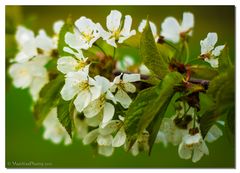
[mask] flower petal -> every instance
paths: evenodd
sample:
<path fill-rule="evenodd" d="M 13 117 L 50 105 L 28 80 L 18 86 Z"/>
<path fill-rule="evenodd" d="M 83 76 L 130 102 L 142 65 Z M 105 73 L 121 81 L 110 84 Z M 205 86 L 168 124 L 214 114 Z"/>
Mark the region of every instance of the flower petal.
<path fill-rule="evenodd" d="M 73 86 L 70 82 L 66 81 L 65 84 L 62 89 L 60 93 L 61 93 L 62 98 L 66 101 L 67 101 L 71 100 L 78 92 L 80 90 L 76 87 L 78 86 Z"/>
<path fill-rule="evenodd" d="M 184 12 L 183 15 L 183 19 L 181 25 L 181 32 L 185 32 L 190 30 L 189 29 L 193 28 L 194 24 L 194 17 L 192 13 L 188 12 Z"/>
<path fill-rule="evenodd" d="M 216 57 L 220 55 L 222 50 L 224 49 L 225 45 L 221 45 L 216 47 L 215 48 L 212 52 L 212 54 Z"/>
<path fill-rule="evenodd" d="M 56 21 L 53 25 L 53 30 L 55 34 L 59 34 L 62 27 L 64 25 L 64 21 L 60 20 L 58 21 Z"/>
<path fill-rule="evenodd" d="M 102 135 L 108 135 L 115 132 L 115 131 L 119 129 L 119 128 L 122 124 L 123 123 L 119 120 L 113 120 L 105 124 L 101 124 L 99 129 L 99 133 Z"/>
<path fill-rule="evenodd" d="M 88 90 L 83 90 L 82 92 L 81 90 L 77 97 L 74 101 L 74 104 L 78 112 L 82 112 L 84 108 L 86 108 L 89 104 L 91 100 L 91 95 Z"/>
<path fill-rule="evenodd" d="M 125 143 L 126 139 L 126 134 L 123 127 L 122 127 L 115 136 L 112 142 L 112 146 L 115 147 L 119 147 L 123 145 Z"/>
<path fill-rule="evenodd" d="M 156 26 L 153 22 L 149 21 L 150 27 L 152 31 L 154 37 L 157 37 L 157 27 Z M 144 20 L 146 19 L 142 20 L 138 28 L 138 31 L 142 33 L 146 26 L 146 20 Z"/>
<path fill-rule="evenodd" d="M 124 91 L 132 93 L 136 92 L 136 88 L 135 85 L 134 85 L 131 83 L 124 83 L 123 85 L 124 87 Z"/>
<path fill-rule="evenodd" d="M 16 63 L 16 64 L 11 65 L 9 69 L 9 73 L 10 75 L 13 79 L 13 83 L 15 87 L 20 88 L 24 88 L 22 89 L 29 87 L 32 81 L 32 75 L 29 70 L 30 66 L 29 68 L 28 63 L 20 64 Z"/>
<path fill-rule="evenodd" d="M 132 100 L 128 95 L 126 92 L 121 89 L 118 89 L 118 90 L 115 96 L 117 102 L 119 102 L 125 109 L 128 108 L 132 101 Z"/>
<path fill-rule="evenodd" d="M 69 72 L 77 71 L 76 70 L 76 66 L 77 68 L 78 63 L 76 59 L 70 56 L 64 56 L 66 57 L 62 57 L 58 59 L 57 64 L 57 69 L 61 72 L 65 74 Z"/>
<path fill-rule="evenodd" d="M 210 32 L 205 39 L 200 41 L 201 49 L 201 54 L 206 54 L 213 50 L 216 43 L 218 39 L 217 33 L 212 33 Z"/>
<path fill-rule="evenodd" d="M 107 123 L 108 122 L 113 118 L 115 110 L 114 106 L 110 103 L 106 102 L 104 106 L 103 113 L 103 118 L 102 123 Z"/>
<path fill-rule="evenodd" d="M 97 137 L 97 141 L 98 145 L 108 146 L 112 144 L 113 137 L 111 136 L 113 135 L 100 135 Z"/>
<path fill-rule="evenodd" d="M 206 141 L 210 143 L 216 140 L 221 136 L 223 135 L 223 133 L 220 128 L 219 128 L 215 125 L 213 125 L 208 132 L 205 138 Z"/>
<path fill-rule="evenodd" d="M 110 88 L 110 81 L 106 78 L 102 76 L 100 76 L 98 75 L 94 77 L 95 81 L 96 81 L 96 85 L 101 86 L 101 92 L 104 93 Z"/>
<path fill-rule="evenodd" d="M 86 135 L 83 140 L 83 144 L 86 145 L 90 144 L 94 141 L 95 141 L 99 134 L 98 129 L 94 129 L 96 130 L 93 130 Z"/>
<path fill-rule="evenodd" d="M 198 161 L 202 158 L 204 154 L 207 154 L 208 156 L 209 152 L 208 149 L 204 141 L 202 141 L 202 143 L 198 146 L 195 147 L 193 151 L 192 162 L 196 163 Z"/>
<path fill-rule="evenodd" d="M 85 117 L 90 118 L 94 117 L 95 116 L 103 109 L 104 103 L 105 102 L 101 102 L 101 99 L 95 99 L 94 101 L 90 102 L 90 103 L 83 111 Z"/>
<path fill-rule="evenodd" d="M 110 14 L 107 16 L 107 25 L 106 23 L 108 30 L 109 30 L 113 32 L 118 30 L 120 26 L 122 15 L 119 11 L 115 10 L 111 10 Z"/>
<path fill-rule="evenodd" d="M 98 146 L 98 154 L 108 157 L 112 155 L 114 151 L 114 148 L 111 146 Z"/>
<path fill-rule="evenodd" d="M 140 81 L 141 80 L 140 75 L 141 74 L 124 74 L 123 76 L 123 80 L 125 83 L 128 82 L 133 82 Z"/>
<path fill-rule="evenodd" d="M 78 50 L 79 49 L 83 48 L 85 44 L 84 42 L 79 35 L 80 34 L 73 34 L 69 32 L 67 32 L 65 36 L 65 41 L 70 47 Z"/>
<path fill-rule="evenodd" d="M 219 63 L 218 58 L 209 58 L 211 59 L 205 58 L 207 59 L 203 59 L 210 64 L 213 68 L 218 68 Z"/>
<path fill-rule="evenodd" d="M 175 43 L 179 42 L 180 38 L 180 27 L 178 22 L 175 18 L 171 17 L 167 17 L 164 21 L 161 26 L 162 30 L 161 35 L 162 37 L 163 35 L 164 39 L 171 41 L 174 43 Z"/>
<path fill-rule="evenodd" d="M 178 155 L 179 153 L 180 158 L 185 159 L 190 159 L 192 154 L 192 150 L 187 147 L 184 143 L 181 143 L 179 146 L 178 151 Z"/>
<path fill-rule="evenodd" d="M 44 30 L 40 30 L 39 33 L 36 38 L 36 46 L 41 49 L 47 52 L 50 52 L 53 48 L 54 50 L 54 44 L 52 39 L 51 38 L 47 36 L 46 32 Z"/>

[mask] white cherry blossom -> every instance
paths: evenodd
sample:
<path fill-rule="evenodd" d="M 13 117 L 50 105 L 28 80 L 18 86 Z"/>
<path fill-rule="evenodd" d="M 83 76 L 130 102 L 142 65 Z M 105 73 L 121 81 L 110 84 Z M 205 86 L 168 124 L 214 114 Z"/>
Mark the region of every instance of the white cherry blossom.
<path fill-rule="evenodd" d="M 192 13 L 188 12 L 184 12 L 183 14 L 183 18 L 181 24 L 173 17 L 167 17 L 164 21 L 161 26 L 162 27 L 161 36 L 165 37 L 163 38 L 165 39 L 173 42 L 174 43 L 178 43 L 180 40 L 180 38 L 184 38 L 187 36 L 191 36 L 192 34 L 192 30 L 194 26 L 194 17 Z"/>
<path fill-rule="evenodd" d="M 75 26 L 74 31 L 73 33 L 67 32 L 65 36 L 65 42 L 72 48 L 78 50 L 83 49 L 87 49 L 91 47 L 95 41 L 99 39 L 100 36 L 98 28 L 96 24 L 90 19 L 83 16 L 84 17 L 80 17 L 76 22 L 75 20 Z"/>
<path fill-rule="evenodd" d="M 51 140 L 53 143 L 58 144 L 62 142 L 60 141 L 64 141 L 64 144 L 67 145 L 71 144 L 71 142 L 72 142 L 70 137 L 66 130 L 64 128 L 59 121 L 57 117 L 57 108 L 53 108 L 47 116 L 43 122 L 44 132 L 43 137 L 45 138 L 43 139 Z"/>
<path fill-rule="evenodd" d="M 185 159 L 191 159 L 192 157 L 192 162 L 194 162 L 194 163 L 200 160 L 204 155 L 208 155 L 209 153 L 208 147 L 207 146 L 200 133 L 197 133 L 193 135 L 192 134 L 188 134 L 184 136 L 182 141 L 180 145 L 179 146 L 178 151 L 180 158 Z"/>
<path fill-rule="evenodd" d="M 98 153 L 105 156 L 110 156 L 112 155 L 114 151 L 114 147 L 112 145 L 114 139 L 112 135 L 114 133 L 121 128 L 122 124 L 122 121 L 118 120 L 112 120 L 106 124 L 103 128 L 101 127 L 98 128 L 91 131 L 87 134 L 83 140 L 83 144 L 86 145 L 95 142 L 98 144 Z"/>
<path fill-rule="evenodd" d="M 64 47 L 64 51 L 69 53 L 73 55 L 71 56 L 64 56 L 59 58 L 57 62 L 57 69 L 63 73 L 66 74 L 69 72 L 74 72 L 83 70 L 84 68 L 88 68 L 89 64 L 87 62 L 88 58 L 85 58 L 81 50 L 79 50 L 76 52 L 75 52 L 71 49 L 68 47 Z"/>
<path fill-rule="evenodd" d="M 88 70 L 86 70 L 84 71 L 70 72 L 66 74 L 65 84 L 62 89 L 60 93 L 61 93 L 63 99 L 67 101 L 74 99 L 74 104 L 78 112 L 82 112 L 84 108 L 86 108 L 89 104 L 92 101 L 96 99 L 100 96 L 101 91 L 101 87 L 97 86 L 95 80 L 88 76 Z M 76 99 L 75 97 L 76 95 Z"/>
<path fill-rule="evenodd" d="M 214 68 L 217 68 L 218 66 L 218 59 L 217 57 L 222 53 L 220 52 L 224 49 L 225 45 L 221 45 L 214 48 L 214 47 L 217 42 L 218 38 L 217 33 L 214 33 L 210 32 L 205 39 L 200 41 L 201 49 L 201 54 L 200 56 Z"/>
<path fill-rule="evenodd" d="M 94 77 L 97 86 L 101 87 L 101 92 L 100 97 L 91 102 L 83 111 L 84 115 L 88 118 L 91 118 L 95 116 L 103 116 L 102 123 L 105 124 L 111 120 L 114 115 L 115 110 L 114 106 L 107 100 L 110 100 L 116 103 L 116 101 L 113 95 L 109 90 L 111 86 L 111 84 L 109 80 L 104 77 L 100 76 L 96 76 Z M 98 115 L 101 114 L 103 115 Z"/>
<path fill-rule="evenodd" d="M 114 92 L 117 90 L 116 94 L 115 95 L 116 101 L 120 103 L 124 108 L 128 108 L 132 101 L 132 100 L 128 95 L 126 92 L 134 93 L 136 91 L 136 87 L 130 82 L 133 82 L 140 81 L 140 74 L 120 74 L 118 77 L 117 75 L 113 81 L 113 85 L 114 84 L 111 88 L 111 91 Z"/>
<path fill-rule="evenodd" d="M 12 64 L 9 68 L 9 73 L 10 75 L 13 79 L 13 83 L 15 87 L 24 89 L 26 88 L 30 88 L 30 92 L 35 102 L 38 98 L 38 95 L 43 86 L 49 81 L 47 71 L 44 66 L 48 61 L 50 59 L 46 57 L 36 57 L 30 61 L 25 62 L 21 63 L 16 63 Z"/>
<path fill-rule="evenodd" d="M 136 34 L 136 32 L 135 30 L 131 30 L 132 20 L 132 19 L 130 15 L 127 15 L 126 14 L 124 22 L 122 19 L 122 13 L 116 10 L 112 10 L 108 16 L 107 15 L 107 20 L 106 24 L 108 31 L 105 31 L 99 23 L 97 24 L 102 38 L 107 41 L 107 43 L 114 47 L 118 47 L 117 46 L 116 42 L 121 43 L 122 43 L 127 39 L 132 36 Z"/>

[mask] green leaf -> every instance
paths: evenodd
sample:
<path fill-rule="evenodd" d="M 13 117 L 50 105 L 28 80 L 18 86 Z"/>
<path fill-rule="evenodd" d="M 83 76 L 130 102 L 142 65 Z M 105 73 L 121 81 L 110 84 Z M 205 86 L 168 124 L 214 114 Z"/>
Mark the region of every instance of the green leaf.
<path fill-rule="evenodd" d="M 59 75 L 59 76 L 44 86 L 40 92 L 39 98 L 37 102 L 34 106 L 34 110 L 33 112 L 36 122 L 38 126 L 41 126 L 42 122 L 48 114 L 53 107 L 57 106 L 60 96 L 61 98 L 60 91 L 64 84 L 64 77 L 61 75 Z"/>
<path fill-rule="evenodd" d="M 127 135 L 129 142 L 130 149 L 137 138 L 139 134 L 145 130 L 149 125 L 155 119 L 157 119 L 157 125 L 152 124 L 151 132 L 149 141 L 151 142 L 150 149 L 156 137 L 155 131 L 160 128 L 161 119 L 162 119 L 165 113 L 167 107 L 169 103 L 175 92 L 174 90 L 174 86 L 182 81 L 182 75 L 177 72 L 172 72 L 165 76 L 163 80 L 157 86 L 141 91 L 136 98 L 132 103 L 126 113 L 125 123 L 125 127 Z"/>
<path fill-rule="evenodd" d="M 235 137 L 234 139 L 235 133 L 235 109 L 231 109 L 227 114 L 225 121 L 225 132 L 227 136 L 227 137 L 231 143 L 232 144 L 234 145 L 235 143 Z"/>
<path fill-rule="evenodd" d="M 219 57 L 219 66 L 218 68 L 219 72 L 225 72 L 227 69 L 232 67 L 232 63 L 230 58 L 229 55 L 229 50 L 228 45 L 225 45 L 224 49 L 222 51 L 220 56 Z"/>
<path fill-rule="evenodd" d="M 142 34 L 140 42 L 140 54 L 142 58 L 145 65 L 154 73 L 162 79 L 168 72 L 169 74 L 168 64 L 165 59 L 161 56 L 156 45 L 151 29 L 148 20 L 145 28 Z"/>
<path fill-rule="evenodd" d="M 153 87 L 140 91 L 135 99 L 131 104 L 126 113 L 126 116 L 124 122 L 126 132 L 131 145 L 134 143 L 137 138 L 138 134 L 138 125 L 142 115 L 143 115 L 144 111 L 144 110 L 146 107 L 148 105 L 152 103 L 155 98 L 156 100 L 157 94 L 156 87 Z"/>
<path fill-rule="evenodd" d="M 192 65 L 191 67 L 190 65 L 191 75 L 192 77 L 200 79 L 210 80 L 217 76 L 218 75 L 218 71 L 214 69 L 209 66 L 203 65 Z"/>
<path fill-rule="evenodd" d="M 200 122 L 200 126 L 203 137 L 207 134 L 208 131 L 215 122 L 221 117 L 227 114 L 228 115 L 231 111 L 234 115 L 235 106 L 235 75 L 234 68 L 232 68 L 227 71 L 228 72 L 222 73 L 213 79 L 210 83 L 209 88 L 207 92 L 208 95 L 211 96 L 215 103 L 215 104 L 210 110 L 206 111 L 206 113 L 202 115 Z M 232 115 L 230 116 L 236 116 Z"/>
<path fill-rule="evenodd" d="M 73 22 L 71 17 L 68 17 L 68 18 L 65 23 L 62 27 L 59 34 L 58 47 L 58 52 L 60 56 L 66 56 L 70 54 L 64 51 L 63 50 L 64 47 L 68 46 L 65 42 L 65 34 L 68 32 L 73 32 L 74 27 Z"/>
<path fill-rule="evenodd" d="M 74 127 L 74 121 L 73 119 L 74 109 L 75 111 L 74 107 L 73 102 L 69 101 L 65 101 L 62 99 L 61 98 L 57 106 L 57 115 L 59 116 L 57 116 L 59 120 L 62 125 L 66 130 L 72 139 L 72 131 Z"/>

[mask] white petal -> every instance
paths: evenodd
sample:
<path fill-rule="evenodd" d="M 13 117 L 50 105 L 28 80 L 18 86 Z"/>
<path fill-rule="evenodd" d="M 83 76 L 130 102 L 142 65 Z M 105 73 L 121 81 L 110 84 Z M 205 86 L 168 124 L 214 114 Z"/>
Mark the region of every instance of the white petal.
<path fill-rule="evenodd" d="M 218 68 L 219 63 L 218 58 L 209 58 L 211 59 L 205 58 L 207 59 L 203 59 L 210 64 L 213 68 Z"/>
<path fill-rule="evenodd" d="M 114 106 L 110 103 L 106 102 L 104 106 L 103 113 L 103 118 L 102 123 L 107 123 L 108 122 L 113 118 L 115 110 Z"/>
<path fill-rule="evenodd" d="M 139 153 L 139 146 L 137 140 L 132 147 L 131 150 L 131 152 L 133 156 L 137 156 Z"/>
<path fill-rule="evenodd" d="M 114 104 L 118 103 L 117 102 L 114 95 L 109 91 L 107 91 L 106 95 L 106 99 L 113 101 Z"/>
<path fill-rule="evenodd" d="M 123 77 L 123 81 L 126 82 L 133 82 L 140 81 L 140 74 L 124 74 Z"/>
<path fill-rule="evenodd" d="M 90 88 L 91 98 L 92 101 L 100 97 L 101 93 L 101 86 L 98 86 L 96 85 Z"/>
<path fill-rule="evenodd" d="M 147 75 L 151 74 L 150 70 L 143 64 L 139 67 L 140 74 Z"/>
<path fill-rule="evenodd" d="M 175 43 L 179 42 L 180 38 L 179 33 L 180 35 L 180 27 L 178 22 L 175 18 L 171 17 L 167 17 L 164 21 L 161 26 L 162 28 L 161 36 L 162 36 L 167 40 L 169 40 Z"/>
<path fill-rule="evenodd" d="M 119 89 L 116 94 L 115 97 L 117 102 L 119 102 L 124 108 L 128 108 L 132 101 L 132 100 L 125 91 L 124 91 L 120 89 Z"/>
<path fill-rule="evenodd" d="M 60 20 L 58 21 L 56 21 L 53 26 L 53 30 L 55 34 L 59 34 L 61 29 L 64 24 L 64 21 Z"/>
<path fill-rule="evenodd" d="M 192 154 L 192 150 L 187 147 L 187 146 L 183 144 L 185 143 L 181 143 L 179 146 L 178 151 L 178 155 L 179 153 L 180 158 L 185 159 L 190 159 Z"/>
<path fill-rule="evenodd" d="M 201 54 L 206 54 L 213 50 L 216 43 L 218 39 L 218 37 L 216 33 L 208 33 L 207 37 L 203 40 L 200 41 L 201 49 Z"/>
<path fill-rule="evenodd" d="M 150 27 L 152 31 L 154 37 L 158 36 L 157 35 L 157 28 L 155 24 L 153 22 L 149 21 Z M 146 20 L 144 20 L 146 19 L 142 20 L 138 28 L 138 31 L 142 33 L 144 29 L 146 26 Z"/>
<path fill-rule="evenodd" d="M 192 28 L 193 28 L 194 24 L 194 17 L 192 13 L 188 12 L 184 12 L 183 14 L 183 18 L 181 26 L 181 32 L 185 32 Z"/>
<path fill-rule="evenodd" d="M 106 78 L 102 76 L 98 76 L 100 75 L 94 77 L 94 78 L 96 82 L 96 85 L 101 86 L 101 92 L 104 93 L 110 88 L 110 81 Z"/>
<path fill-rule="evenodd" d="M 114 148 L 111 146 L 98 146 L 98 154 L 108 157 L 112 155 L 114 151 Z"/>
<path fill-rule="evenodd" d="M 45 51 L 51 51 L 54 47 L 54 46 L 53 42 L 51 38 L 47 36 L 46 32 L 44 30 L 40 30 L 39 33 L 36 38 L 36 46 L 41 49 Z"/>
<path fill-rule="evenodd" d="M 115 38 L 112 38 L 107 40 L 106 39 L 107 43 L 116 48 L 117 46 L 116 41 L 115 43 Z"/>
<path fill-rule="evenodd" d="M 101 124 L 99 129 L 99 133 L 102 135 L 108 135 L 113 133 L 117 130 L 119 129 L 119 128 L 122 124 L 122 122 L 118 120 L 113 120 L 111 121 L 106 124 Z"/>
<path fill-rule="evenodd" d="M 208 132 L 205 138 L 206 141 L 210 143 L 216 140 L 221 136 L 223 135 L 223 133 L 220 128 L 219 128 L 215 125 L 213 125 Z"/>
<path fill-rule="evenodd" d="M 113 31 L 115 31 L 119 29 L 121 21 L 122 14 L 118 11 L 116 10 L 112 10 L 108 16 L 107 17 L 107 25 L 106 23 L 108 30 L 115 32 Z"/>
<path fill-rule="evenodd" d="M 88 90 L 83 90 L 82 92 L 81 90 L 77 97 L 74 101 L 74 104 L 78 112 L 82 112 L 84 108 L 86 108 L 89 104 L 91 100 L 91 95 Z"/>
<path fill-rule="evenodd" d="M 95 141 L 99 134 L 98 129 L 94 129 L 96 130 L 93 130 L 86 135 L 83 140 L 83 144 L 86 145 L 87 145 L 93 142 L 94 141 Z"/>
<path fill-rule="evenodd" d="M 135 85 L 134 85 L 131 83 L 125 83 L 123 84 L 124 86 L 124 91 L 132 93 L 136 92 L 136 88 Z"/>
<path fill-rule="evenodd" d="M 186 145 L 190 145 L 199 143 L 202 139 L 202 138 L 201 134 L 198 133 L 194 135 L 188 135 L 184 136 L 183 140 Z"/>
<path fill-rule="evenodd" d="M 57 69 L 61 72 L 65 74 L 69 72 L 77 71 L 76 70 L 76 66 L 77 68 L 78 63 L 76 59 L 70 56 L 64 56 L 66 57 L 62 57 L 58 59 L 57 64 Z"/>
<path fill-rule="evenodd" d="M 67 32 L 65 36 L 65 41 L 70 47 L 78 50 L 79 49 L 83 48 L 85 44 L 84 42 L 78 34 L 73 34 L 69 32 Z"/>
<path fill-rule="evenodd" d="M 30 40 L 34 40 L 34 35 L 33 31 L 30 30 L 22 26 L 18 26 L 17 31 L 15 37 L 18 43 L 22 45 L 30 41 L 31 42 Z"/>
<path fill-rule="evenodd" d="M 29 67 L 27 63 L 25 64 L 20 64 L 16 63 L 16 64 L 11 65 L 9 69 L 9 73 L 10 75 L 13 79 L 13 83 L 15 87 L 20 88 L 24 88 L 22 89 L 29 87 L 32 81 L 32 75 L 29 70 L 30 67 Z"/>
<path fill-rule="evenodd" d="M 76 58 L 80 59 L 78 60 L 83 60 L 88 59 L 84 57 L 82 51 L 80 49 L 76 50 L 78 52 L 73 51 L 72 49 L 68 47 L 64 47 L 63 50 L 66 52 L 76 56 Z"/>
<path fill-rule="evenodd" d="M 97 23 L 96 26 L 98 29 L 100 35 L 103 39 L 104 40 L 108 40 L 111 35 L 112 34 L 104 30 L 100 23 Z"/>
<path fill-rule="evenodd" d="M 30 88 L 30 92 L 32 96 L 34 101 L 36 101 L 38 99 L 39 93 L 45 84 L 48 83 L 49 79 L 48 81 L 48 76 L 46 71 L 46 76 L 44 77 L 45 76 L 41 77 L 35 77 L 32 82 Z"/>
<path fill-rule="evenodd" d="M 217 46 L 212 52 L 213 55 L 217 57 L 218 56 L 220 55 L 222 50 L 224 49 L 225 45 L 219 45 L 221 46 Z"/>
<path fill-rule="evenodd" d="M 130 15 L 126 15 L 125 18 L 123 28 L 120 33 L 120 36 L 122 37 L 120 37 L 118 42 L 121 43 L 125 40 L 129 38 L 131 36 L 136 34 L 136 31 L 134 30 L 131 31 L 132 19 Z"/>
<path fill-rule="evenodd" d="M 103 118 L 102 112 L 98 112 L 100 113 L 95 116 L 91 118 L 86 118 L 86 122 L 88 126 L 94 127 L 98 127 L 102 121 L 102 116 Z"/>
<path fill-rule="evenodd" d="M 105 103 L 100 100 L 102 99 L 95 99 L 94 101 L 90 102 L 90 103 L 83 111 L 83 112 L 85 116 L 85 117 L 90 118 L 94 117 L 95 116 L 103 109 L 104 104 Z"/>
<path fill-rule="evenodd" d="M 112 142 L 112 146 L 115 147 L 119 147 L 123 145 L 125 143 L 126 139 L 126 134 L 123 127 L 122 127 L 115 136 Z"/>
<path fill-rule="evenodd" d="M 100 135 L 97 137 L 97 141 L 98 145 L 108 146 L 112 144 L 113 137 L 111 136 L 113 135 Z"/>
<path fill-rule="evenodd" d="M 15 61 L 21 63 L 27 62 L 27 61 L 35 56 L 36 55 L 31 56 L 22 51 L 18 53 L 17 54 L 15 58 Z"/>
<path fill-rule="evenodd" d="M 60 93 L 61 93 L 62 98 L 66 101 L 68 101 L 72 99 L 73 99 L 74 96 L 78 93 L 79 89 L 75 86 L 74 86 L 69 82 L 66 81 L 65 84 L 62 89 Z"/>
<path fill-rule="evenodd" d="M 193 151 L 193 155 L 192 160 L 194 163 L 198 161 L 202 158 L 204 154 L 207 154 L 208 156 L 209 152 L 208 149 L 204 141 L 202 141 L 203 143 L 198 146 L 195 147 Z"/>

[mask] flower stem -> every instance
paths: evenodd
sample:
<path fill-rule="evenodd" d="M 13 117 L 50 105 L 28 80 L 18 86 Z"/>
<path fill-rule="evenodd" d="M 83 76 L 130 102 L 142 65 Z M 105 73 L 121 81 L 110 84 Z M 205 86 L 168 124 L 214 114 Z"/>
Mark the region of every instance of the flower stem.
<path fill-rule="evenodd" d="M 185 41 L 184 40 L 184 45 L 186 49 L 186 58 L 185 63 L 188 63 L 189 57 L 189 47 L 187 42 Z"/>
<path fill-rule="evenodd" d="M 116 49 L 114 46 L 112 58 L 115 59 Z"/>

